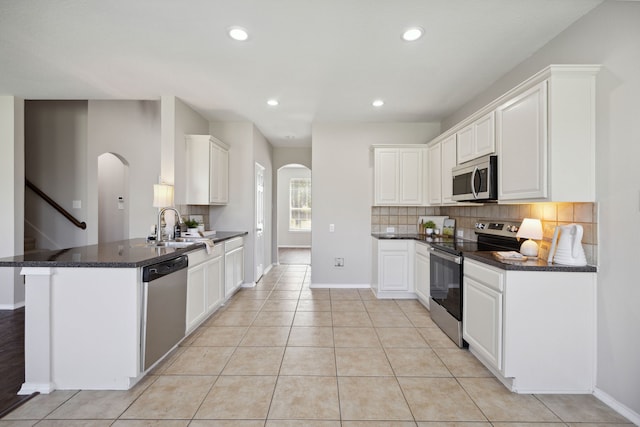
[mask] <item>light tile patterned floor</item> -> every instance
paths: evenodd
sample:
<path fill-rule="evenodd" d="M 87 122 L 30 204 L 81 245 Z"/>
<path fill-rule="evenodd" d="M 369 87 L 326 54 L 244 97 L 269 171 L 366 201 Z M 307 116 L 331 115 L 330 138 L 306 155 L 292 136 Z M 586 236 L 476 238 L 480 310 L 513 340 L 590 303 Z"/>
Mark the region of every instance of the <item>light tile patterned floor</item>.
<path fill-rule="evenodd" d="M 110 426 L 135 427 L 140 426 L 337 427 L 386 427 L 573 426 L 586 427 L 632 425 L 591 395 L 521 395 L 510 393 L 468 351 L 457 348 L 433 323 L 424 307 L 414 300 L 376 300 L 369 290 L 339 289 L 309 289 L 310 266 L 276 266 L 253 289 L 243 289 L 181 344 L 174 353 L 133 389 L 128 391 L 60 391 L 36 397 L 1 420 L 0 426 Z"/>

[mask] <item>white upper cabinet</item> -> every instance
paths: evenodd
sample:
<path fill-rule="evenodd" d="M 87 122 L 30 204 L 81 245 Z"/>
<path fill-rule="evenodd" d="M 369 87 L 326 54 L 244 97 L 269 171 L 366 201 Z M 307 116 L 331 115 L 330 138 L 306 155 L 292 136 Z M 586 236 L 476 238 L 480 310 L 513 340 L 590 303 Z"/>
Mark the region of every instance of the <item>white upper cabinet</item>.
<path fill-rule="evenodd" d="M 423 168 L 425 161 L 426 149 L 424 145 L 415 145 L 409 146 L 373 146 L 374 156 L 374 205 L 402 205 L 415 206 L 424 204 L 424 179 Z"/>
<path fill-rule="evenodd" d="M 442 195 L 442 204 L 456 203 L 452 200 L 453 192 L 452 170 L 457 164 L 457 149 L 456 136 L 455 134 L 441 141 L 441 157 Z"/>
<path fill-rule="evenodd" d="M 427 189 L 427 201 L 429 205 L 451 204 L 456 203 L 452 199 L 453 188 L 452 185 L 452 168 L 457 165 L 457 135 L 454 133 L 448 137 L 435 143 L 430 144 L 427 149 L 427 179 L 426 183 Z"/>
<path fill-rule="evenodd" d="M 428 193 L 428 204 L 433 205 L 439 205 L 442 201 L 442 186 L 444 178 L 442 171 L 442 143 L 438 141 L 438 143 L 431 145 L 427 148 L 427 154 L 428 164 L 427 168 L 428 174 L 427 184 L 428 188 L 427 195 Z"/>
<path fill-rule="evenodd" d="M 498 200 L 507 201 L 594 202 L 595 195 L 595 76 L 601 67 L 590 65 L 582 66 L 578 65 L 554 66 L 542 71 L 536 82 L 535 77 L 524 83 L 519 91 L 504 100 L 496 111 L 496 135 L 498 156 Z"/>
<path fill-rule="evenodd" d="M 497 123 L 497 137 L 500 156 L 498 162 L 499 200 L 535 199 L 547 197 L 547 98 L 546 81 L 514 98 L 497 109 L 496 115 Z"/>
<path fill-rule="evenodd" d="M 185 135 L 186 147 L 186 184 L 184 204 L 199 205 L 222 204 L 228 203 L 228 146 L 214 137 L 207 135 Z"/>
<path fill-rule="evenodd" d="M 495 153 L 495 140 L 494 113 L 493 111 L 474 121 L 474 122 L 457 132 L 457 163 L 460 164 L 475 159 L 484 155 Z"/>

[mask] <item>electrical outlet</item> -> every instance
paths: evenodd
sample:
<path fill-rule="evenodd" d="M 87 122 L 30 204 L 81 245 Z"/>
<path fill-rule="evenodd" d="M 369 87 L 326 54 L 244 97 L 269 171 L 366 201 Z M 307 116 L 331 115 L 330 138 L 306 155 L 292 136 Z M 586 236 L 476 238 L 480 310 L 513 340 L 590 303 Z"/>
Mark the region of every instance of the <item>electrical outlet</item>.
<path fill-rule="evenodd" d="M 458 238 L 462 238 L 464 237 L 464 233 L 463 230 L 456 230 L 456 237 Z"/>
<path fill-rule="evenodd" d="M 344 267 L 344 258 L 335 258 L 334 262 L 334 266 L 337 267 Z"/>
<path fill-rule="evenodd" d="M 395 227 L 386 227 L 386 233 L 394 233 L 395 231 Z"/>

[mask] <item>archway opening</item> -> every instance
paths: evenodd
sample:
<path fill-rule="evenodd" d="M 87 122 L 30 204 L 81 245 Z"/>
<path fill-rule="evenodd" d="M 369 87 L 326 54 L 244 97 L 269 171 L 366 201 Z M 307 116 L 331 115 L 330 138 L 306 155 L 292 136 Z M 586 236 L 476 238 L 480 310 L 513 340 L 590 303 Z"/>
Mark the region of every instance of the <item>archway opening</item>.
<path fill-rule="evenodd" d="M 278 264 L 292 264 L 311 265 L 311 228 L 312 224 L 311 187 L 311 170 L 305 166 L 298 164 L 288 164 L 278 169 L 277 208 L 277 238 Z"/>
<path fill-rule="evenodd" d="M 98 242 L 103 243 L 129 239 L 129 166 L 127 160 L 114 153 L 103 153 L 98 158 Z"/>

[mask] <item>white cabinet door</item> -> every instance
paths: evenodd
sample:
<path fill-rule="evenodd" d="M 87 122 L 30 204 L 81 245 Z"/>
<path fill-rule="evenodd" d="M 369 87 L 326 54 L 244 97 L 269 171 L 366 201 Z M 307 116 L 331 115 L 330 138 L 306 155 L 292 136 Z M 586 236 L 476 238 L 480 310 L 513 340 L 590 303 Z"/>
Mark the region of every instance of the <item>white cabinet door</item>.
<path fill-rule="evenodd" d="M 417 148 L 413 149 L 401 148 L 399 157 L 400 161 L 399 167 L 400 175 L 399 200 L 399 204 L 405 205 L 417 205 L 422 204 L 423 198 L 423 158 L 424 148 Z"/>
<path fill-rule="evenodd" d="M 428 174 L 427 172 L 428 179 L 427 183 L 428 187 L 428 204 L 433 205 L 439 205 L 442 201 L 442 182 L 443 178 L 442 167 L 442 143 L 439 142 L 427 148 L 427 156 L 428 162 L 427 166 Z"/>
<path fill-rule="evenodd" d="M 398 240 L 394 241 L 382 240 L 379 243 L 378 266 L 379 264 L 378 283 L 380 292 L 387 291 L 399 291 L 406 292 L 410 291 L 412 287 L 410 282 L 413 278 L 410 274 L 412 270 L 409 263 L 409 241 L 405 240 Z"/>
<path fill-rule="evenodd" d="M 415 272 L 415 291 L 421 301 L 428 306 L 430 293 L 430 266 L 429 249 L 428 245 L 421 243 L 416 243 Z"/>
<path fill-rule="evenodd" d="M 206 278 L 206 287 L 205 291 L 206 297 L 206 311 L 209 313 L 220 303 L 223 297 L 223 273 L 222 256 L 218 256 L 205 264 Z"/>
<path fill-rule="evenodd" d="M 187 279 L 187 299 L 186 322 L 186 330 L 189 331 L 201 321 L 206 311 L 206 297 L 205 293 L 206 285 L 206 263 L 204 263 L 188 269 Z"/>
<path fill-rule="evenodd" d="M 210 143 L 208 135 L 188 135 L 186 138 L 186 166 L 185 171 L 186 175 L 185 200 L 185 204 L 191 204 L 198 205 L 209 204 L 210 200 Z"/>
<path fill-rule="evenodd" d="M 486 286 L 473 278 L 465 275 L 463 283 L 463 337 L 491 366 L 500 371 L 502 367 L 502 330 L 503 324 L 502 319 L 503 309 L 502 304 L 503 294 Z"/>
<path fill-rule="evenodd" d="M 400 201 L 398 191 L 400 179 L 399 164 L 399 159 L 400 153 L 398 149 L 391 149 L 381 148 L 375 150 L 375 204 L 396 204 Z"/>
<path fill-rule="evenodd" d="M 425 192 L 423 171 L 425 159 L 425 146 L 405 146 L 403 147 L 374 147 L 374 205 L 403 205 L 412 206 L 423 205 L 425 198 Z"/>
<path fill-rule="evenodd" d="M 457 132 L 456 136 L 457 138 L 457 163 L 461 164 L 460 163 L 474 159 L 474 130 L 473 123 Z"/>
<path fill-rule="evenodd" d="M 448 203 L 455 203 L 452 199 L 453 193 L 452 169 L 457 165 L 456 135 L 455 134 L 441 142 L 441 181 L 442 179 L 441 187 L 441 200 L 443 204 Z"/>
<path fill-rule="evenodd" d="M 186 135 L 186 166 L 185 171 L 186 175 L 185 200 L 184 204 L 204 205 L 215 204 L 226 204 L 228 200 L 228 146 L 222 142 L 208 135 Z"/>
<path fill-rule="evenodd" d="M 475 159 L 484 155 L 495 153 L 495 143 L 494 112 L 490 112 L 459 131 L 457 133 L 457 162 L 458 164 Z"/>
<path fill-rule="evenodd" d="M 211 152 L 210 163 L 211 167 L 210 178 L 210 203 L 223 204 L 228 202 L 228 151 L 213 142 L 211 145 Z"/>
<path fill-rule="evenodd" d="M 496 136 L 499 153 L 498 168 L 498 200 L 538 199 L 547 198 L 547 83 L 543 82 L 509 101 L 497 109 L 496 115 L 497 129 Z M 570 165 L 566 165 L 566 173 L 570 174 Z"/>
<path fill-rule="evenodd" d="M 225 273 L 225 278 L 224 282 L 225 286 L 225 292 L 224 297 L 227 298 L 237 290 L 244 282 L 244 253 L 243 238 L 239 237 L 225 242 L 225 253 L 224 257 Z"/>
<path fill-rule="evenodd" d="M 477 120 L 474 124 L 475 138 L 475 157 L 479 157 L 485 155 L 495 153 L 495 129 L 494 125 L 495 121 L 494 111 Z"/>

